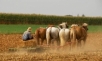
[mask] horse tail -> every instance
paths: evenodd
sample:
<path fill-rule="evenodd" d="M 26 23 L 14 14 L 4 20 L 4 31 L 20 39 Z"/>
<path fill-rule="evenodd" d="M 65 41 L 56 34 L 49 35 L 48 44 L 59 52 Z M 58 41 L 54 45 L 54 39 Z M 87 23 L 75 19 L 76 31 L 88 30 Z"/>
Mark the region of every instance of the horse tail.
<path fill-rule="evenodd" d="M 65 44 L 65 30 L 63 29 L 61 29 L 59 33 L 60 42 L 60 46 L 64 46 Z"/>
<path fill-rule="evenodd" d="M 38 28 L 35 32 L 35 38 L 38 45 L 39 45 L 39 32 Z"/>
<path fill-rule="evenodd" d="M 51 37 L 51 27 L 49 27 L 46 31 L 46 35 L 47 45 L 49 45 Z"/>
<path fill-rule="evenodd" d="M 72 28 L 70 31 L 70 35 L 71 43 L 71 48 L 75 47 L 76 45 L 76 33 L 75 29 Z"/>
<path fill-rule="evenodd" d="M 75 42 L 76 40 L 76 34 L 75 29 L 71 29 L 70 34 L 70 38 L 72 39 L 71 42 Z"/>

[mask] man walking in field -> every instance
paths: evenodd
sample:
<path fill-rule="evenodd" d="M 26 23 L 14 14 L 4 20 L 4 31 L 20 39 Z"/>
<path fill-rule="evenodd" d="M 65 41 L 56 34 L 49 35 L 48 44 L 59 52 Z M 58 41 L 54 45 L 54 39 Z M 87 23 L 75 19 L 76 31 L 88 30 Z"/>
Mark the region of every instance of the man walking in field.
<path fill-rule="evenodd" d="M 22 37 L 23 39 L 23 41 L 27 41 L 28 40 L 33 39 L 33 35 L 31 33 L 31 27 L 27 27 L 29 28 L 24 32 Z"/>

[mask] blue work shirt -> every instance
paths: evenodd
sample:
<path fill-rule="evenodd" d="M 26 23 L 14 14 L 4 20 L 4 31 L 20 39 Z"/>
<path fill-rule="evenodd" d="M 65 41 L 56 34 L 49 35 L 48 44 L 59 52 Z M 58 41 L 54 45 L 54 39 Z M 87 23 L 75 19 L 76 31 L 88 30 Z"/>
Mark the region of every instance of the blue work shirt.
<path fill-rule="evenodd" d="M 22 38 L 24 41 L 32 39 L 31 32 L 27 31 L 26 30 L 23 34 Z"/>

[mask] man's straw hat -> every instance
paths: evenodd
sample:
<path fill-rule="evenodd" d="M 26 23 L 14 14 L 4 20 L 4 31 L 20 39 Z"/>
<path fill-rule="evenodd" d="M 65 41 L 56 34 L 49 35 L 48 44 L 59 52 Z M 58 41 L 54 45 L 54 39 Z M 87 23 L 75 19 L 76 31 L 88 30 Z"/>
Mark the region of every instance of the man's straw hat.
<path fill-rule="evenodd" d="M 27 31 L 31 32 L 31 27 L 28 27 Z"/>

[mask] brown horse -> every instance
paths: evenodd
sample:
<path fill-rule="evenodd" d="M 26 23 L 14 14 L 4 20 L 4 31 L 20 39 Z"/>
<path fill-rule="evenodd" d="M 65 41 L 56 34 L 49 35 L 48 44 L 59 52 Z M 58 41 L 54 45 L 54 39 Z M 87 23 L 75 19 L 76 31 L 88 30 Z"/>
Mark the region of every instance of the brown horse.
<path fill-rule="evenodd" d="M 45 39 L 46 41 L 46 28 L 41 27 L 39 28 L 35 31 L 35 38 L 37 42 L 38 45 L 42 45 L 44 41 Z M 41 42 L 40 44 L 40 40 L 41 38 Z"/>
<path fill-rule="evenodd" d="M 87 29 L 88 24 L 85 23 L 81 26 L 76 25 L 78 24 L 73 24 L 70 29 L 70 36 L 71 42 L 75 42 L 76 42 L 77 39 L 77 44 L 79 46 L 81 46 L 81 40 L 83 40 L 84 44 L 85 44 L 87 37 L 87 33 L 88 27 Z M 72 44 L 73 44 L 74 43 L 72 43 Z"/>

